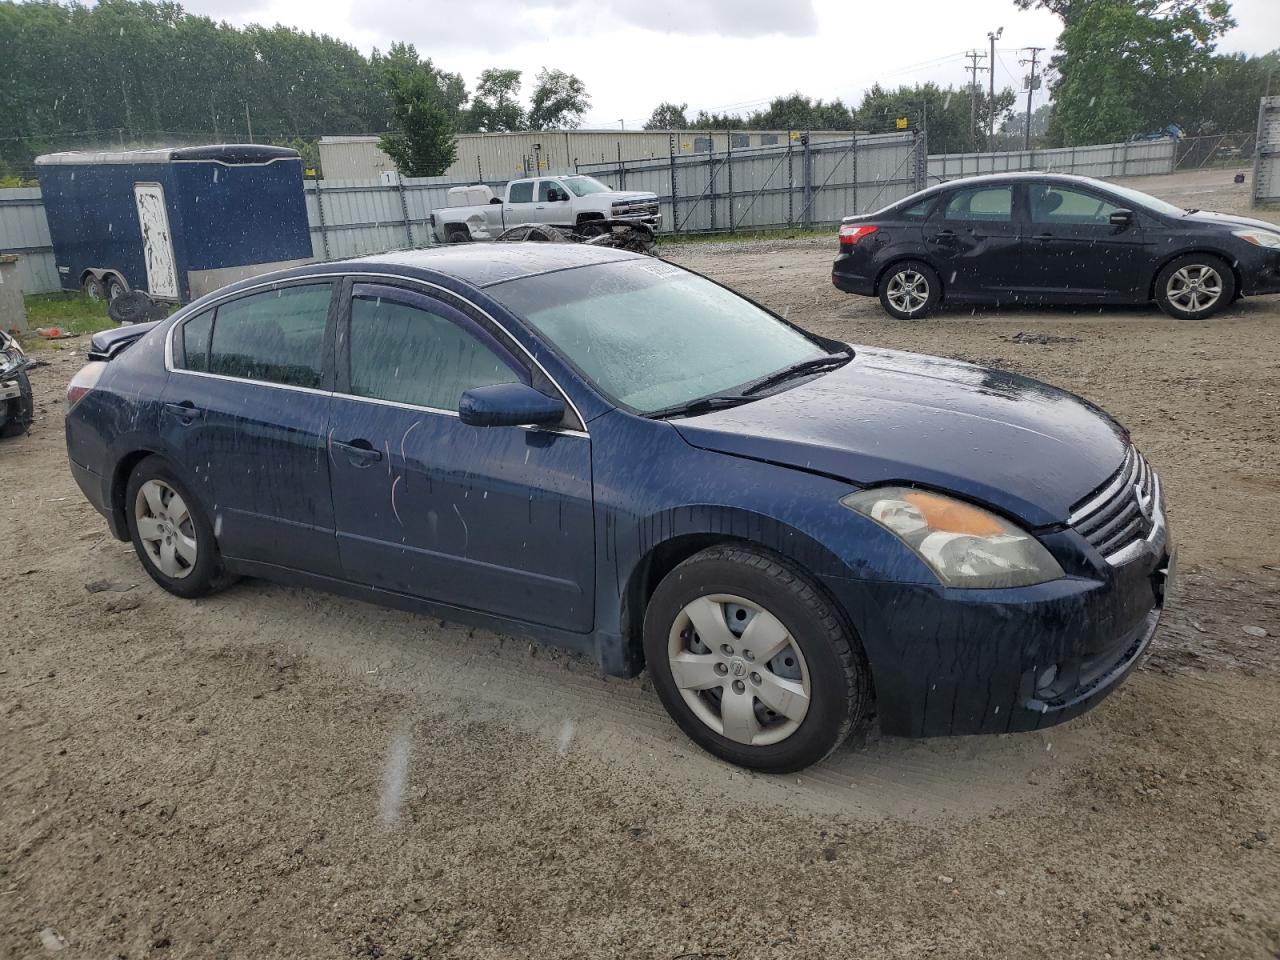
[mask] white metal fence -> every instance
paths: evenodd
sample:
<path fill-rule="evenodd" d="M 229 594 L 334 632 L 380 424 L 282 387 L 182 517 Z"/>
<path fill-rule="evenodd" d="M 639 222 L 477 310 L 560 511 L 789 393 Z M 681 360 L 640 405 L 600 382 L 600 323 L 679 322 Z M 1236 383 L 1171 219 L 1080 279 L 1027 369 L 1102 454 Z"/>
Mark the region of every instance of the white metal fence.
<path fill-rule="evenodd" d="M 1036 169 L 1103 177 L 1168 173 L 1174 168 L 1174 140 L 1165 140 L 1010 153 L 941 155 L 924 157 L 922 136 L 908 131 L 817 143 L 793 141 L 784 145 L 616 163 L 581 164 L 576 168 L 621 189 L 651 191 L 659 196 L 664 231 L 699 232 L 815 225 L 836 222 L 845 215 L 873 210 L 905 197 L 926 184 L 984 173 Z M 428 222 L 431 210 L 445 205 L 447 190 L 459 182 L 444 178 L 400 179 L 391 176 L 387 181 L 306 181 L 305 192 L 315 258 L 337 259 L 432 243 Z M 19 272 L 25 292 L 57 291 L 59 284 L 39 189 L 0 189 L 0 252 L 20 253 Z M 503 181 L 489 184 L 499 190 Z"/>
<path fill-rule="evenodd" d="M 1280 205 L 1280 96 L 1262 98 L 1259 109 L 1253 179 L 1253 205 L 1258 206 L 1269 206 Z"/>
<path fill-rule="evenodd" d="M 1168 137 L 1155 140 L 1011 152 L 930 155 L 928 162 L 928 176 L 931 183 L 984 174 L 1031 170 L 1073 174 L 1097 178 L 1153 175 L 1172 173 L 1175 166 L 1176 140 Z"/>

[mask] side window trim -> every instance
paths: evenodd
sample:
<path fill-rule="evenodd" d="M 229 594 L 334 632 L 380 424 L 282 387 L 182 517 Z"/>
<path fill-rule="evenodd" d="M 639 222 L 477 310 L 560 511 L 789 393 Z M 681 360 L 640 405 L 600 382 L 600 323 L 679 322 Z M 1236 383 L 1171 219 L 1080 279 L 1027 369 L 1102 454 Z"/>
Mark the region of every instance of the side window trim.
<path fill-rule="evenodd" d="M 249 289 L 220 300 L 205 309 L 181 318 L 168 333 L 170 371 L 189 375 L 247 382 L 284 389 L 312 392 L 331 393 L 334 388 L 334 341 L 341 298 L 339 278 L 327 276 L 320 277 L 312 276 Z M 206 367 L 208 366 L 218 312 L 224 307 L 245 299 L 278 290 L 314 285 L 326 285 L 331 289 L 321 347 L 321 378 L 319 387 L 313 388 L 204 370 L 200 371 L 188 369 L 186 363 L 184 330 L 187 324 L 207 315 L 211 316 L 209 339 L 206 345 Z"/>

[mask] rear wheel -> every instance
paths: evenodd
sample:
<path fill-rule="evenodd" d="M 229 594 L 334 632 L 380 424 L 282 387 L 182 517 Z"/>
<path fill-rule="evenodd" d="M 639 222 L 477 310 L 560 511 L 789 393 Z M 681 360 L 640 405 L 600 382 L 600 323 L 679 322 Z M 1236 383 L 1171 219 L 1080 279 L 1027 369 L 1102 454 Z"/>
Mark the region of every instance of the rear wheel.
<path fill-rule="evenodd" d="M 869 674 L 863 652 L 826 599 L 801 571 L 780 557 L 744 546 L 710 547 L 679 565 L 658 585 L 645 614 L 644 653 L 656 689 L 668 712 L 689 737 L 713 755 L 742 766 L 774 773 L 794 771 L 821 760 L 842 743 L 868 708 Z"/>
<path fill-rule="evenodd" d="M 1155 281 L 1155 297 L 1162 310 L 1175 319 L 1197 320 L 1206 319 L 1234 301 L 1236 294 L 1235 278 L 1229 266 L 1219 258 L 1209 255 L 1193 254 L 1177 258 L 1162 269 Z"/>
<path fill-rule="evenodd" d="M 472 239 L 468 229 L 464 227 L 450 227 L 447 234 L 447 239 L 449 243 L 463 243 L 470 242 Z"/>
<path fill-rule="evenodd" d="M 152 456 L 140 462 L 131 476 L 127 487 L 125 502 L 128 527 L 136 553 L 150 576 L 167 591 L 184 598 L 194 598 L 219 590 L 233 582 L 234 578 L 225 573 L 211 524 L 202 506 L 164 458 Z"/>
<path fill-rule="evenodd" d="M 879 296 L 884 310 L 896 319 L 918 319 L 926 316 L 936 308 L 941 298 L 941 283 L 935 271 L 925 263 L 918 261 L 904 261 L 890 267 L 881 278 L 879 286 Z"/>
<path fill-rule="evenodd" d="M 82 284 L 82 292 L 90 301 L 98 301 L 103 300 L 106 296 L 106 287 L 103 281 L 97 276 L 90 274 L 83 279 Z"/>

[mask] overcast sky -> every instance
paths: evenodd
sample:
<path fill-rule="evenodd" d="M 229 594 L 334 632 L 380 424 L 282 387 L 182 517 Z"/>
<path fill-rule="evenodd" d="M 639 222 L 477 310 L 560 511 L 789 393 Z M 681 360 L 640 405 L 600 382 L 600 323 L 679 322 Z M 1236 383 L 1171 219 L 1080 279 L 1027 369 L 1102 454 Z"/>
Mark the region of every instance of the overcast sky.
<path fill-rule="evenodd" d="M 771 97 L 795 91 L 855 105 L 867 86 L 933 81 L 960 86 L 966 82 L 964 51 L 972 47 L 987 51 L 987 32 L 1003 27 L 996 58 L 996 86 L 1021 87 L 1020 47 L 1053 47 L 1060 21 L 1043 11 L 1019 12 L 1011 0 L 574 0 L 452 0 L 190 0 L 185 8 L 235 23 L 280 23 L 343 38 L 365 51 L 403 39 L 441 67 L 462 74 L 471 90 L 485 66 L 513 67 L 525 71 L 525 96 L 539 66 L 558 67 L 581 76 L 592 99 L 585 127 L 639 127 L 659 101 L 687 102 L 690 110 L 740 110 L 762 105 Z M 1220 50 L 1260 54 L 1280 44 L 1280 0 L 1232 0 L 1238 26 L 1219 45 Z"/>

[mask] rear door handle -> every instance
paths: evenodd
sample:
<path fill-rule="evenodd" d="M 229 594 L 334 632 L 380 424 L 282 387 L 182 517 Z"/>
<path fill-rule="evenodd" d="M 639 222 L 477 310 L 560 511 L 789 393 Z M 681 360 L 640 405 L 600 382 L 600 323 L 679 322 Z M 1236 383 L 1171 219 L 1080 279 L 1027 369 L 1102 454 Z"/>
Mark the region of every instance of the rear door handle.
<path fill-rule="evenodd" d="M 954 241 L 956 237 L 956 233 L 951 230 L 943 230 L 933 236 L 934 241 L 938 243 L 949 243 Z"/>
<path fill-rule="evenodd" d="M 1055 238 L 1052 233 L 1045 232 L 1033 236 L 1033 239 L 1044 241 L 1045 240 L 1051 240 Z"/>
<path fill-rule="evenodd" d="M 179 403 L 171 402 L 164 403 L 164 407 L 167 412 L 177 418 L 184 426 L 190 424 L 196 419 L 200 412 L 191 401 L 184 401 Z"/>
<path fill-rule="evenodd" d="M 358 438 L 347 442 L 333 440 L 333 445 L 342 450 L 352 464 L 359 467 L 368 466 L 380 461 L 383 455 L 381 451 L 374 448 L 370 442 L 362 438 Z"/>

